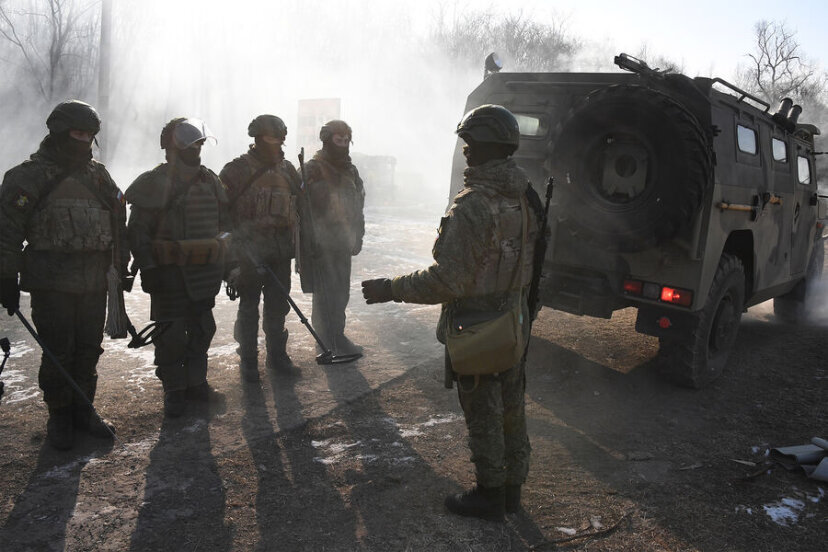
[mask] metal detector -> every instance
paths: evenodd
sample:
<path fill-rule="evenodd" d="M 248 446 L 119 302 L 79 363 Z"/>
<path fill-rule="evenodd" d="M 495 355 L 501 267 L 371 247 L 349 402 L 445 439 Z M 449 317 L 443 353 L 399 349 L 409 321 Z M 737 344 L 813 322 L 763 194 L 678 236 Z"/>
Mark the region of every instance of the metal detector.
<path fill-rule="evenodd" d="M 132 339 L 128 344 L 128 348 L 139 348 L 154 343 L 155 340 L 172 326 L 172 321 L 156 321 L 149 324 L 138 333 L 127 317 L 127 330 Z"/>
<path fill-rule="evenodd" d="M 362 353 L 358 353 L 339 355 L 333 353 L 331 349 L 326 346 L 292 298 L 290 296 L 288 291 L 273 271 L 267 264 L 258 262 L 249 250 L 244 249 L 244 252 L 256 268 L 257 272 L 261 275 L 269 274 L 276 284 L 282 294 L 299 317 L 301 322 L 309 331 L 318 344 L 323 349 L 323 353 L 316 356 L 316 364 L 323 365 L 342 364 L 352 362 L 362 357 Z"/>

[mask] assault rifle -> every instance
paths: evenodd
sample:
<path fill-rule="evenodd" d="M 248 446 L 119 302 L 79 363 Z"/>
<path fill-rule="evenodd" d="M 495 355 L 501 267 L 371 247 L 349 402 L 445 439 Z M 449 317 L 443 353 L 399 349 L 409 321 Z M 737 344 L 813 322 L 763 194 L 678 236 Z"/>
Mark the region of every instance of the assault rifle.
<path fill-rule="evenodd" d="M 527 298 L 530 316 L 533 321 L 538 307 L 540 281 L 541 277 L 548 244 L 548 211 L 554 188 L 554 178 L 550 177 L 547 184 L 546 191 L 544 211 L 535 245 L 533 263 L 533 271 L 532 278 Z"/>

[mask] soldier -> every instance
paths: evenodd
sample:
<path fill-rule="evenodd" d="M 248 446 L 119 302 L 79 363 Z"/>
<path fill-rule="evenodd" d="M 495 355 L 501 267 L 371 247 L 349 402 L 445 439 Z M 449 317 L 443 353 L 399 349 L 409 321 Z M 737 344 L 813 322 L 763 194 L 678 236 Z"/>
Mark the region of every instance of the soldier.
<path fill-rule="evenodd" d="M 233 335 L 239 345 L 240 369 L 245 381 L 258 382 L 258 338 L 260 297 L 264 294 L 263 315 L 263 328 L 266 340 L 267 367 L 281 373 L 294 373 L 296 369 L 285 349 L 289 333 L 285 328 L 285 317 L 290 309 L 287 299 L 269 274 L 261 276 L 250 258 L 251 254 L 258 262 L 267 264 L 277 276 L 285 290 L 289 290 L 291 283 L 291 260 L 294 256 L 298 223 L 296 193 L 299 189 L 300 179 L 293 165 L 284 158 L 282 148 L 288 129 L 278 116 L 264 114 L 255 118 L 248 126 L 248 135 L 255 139 L 248 152 L 226 164 L 220 174 L 221 181 L 227 186 L 233 230 L 233 247 L 241 266 L 232 273 L 230 283 L 236 290 L 240 301 Z"/>
<path fill-rule="evenodd" d="M 305 173 L 311 218 L 313 222 L 314 255 L 312 260 L 313 284 L 312 323 L 324 343 L 340 354 L 362 353 L 362 347 L 354 344 L 344 335 L 345 321 L 345 309 L 349 300 L 351 264 L 351 258 L 361 251 L 364 232 L 364 219 L 363 212 L 365 193 L 362 180 L 348 153 L 353 133 L 348 124 L 340 120 L 332 120 L 323 125 L 319 135 L 323 146 L 306 165 Z"/>
<path fill-rule="evenodd" d="M 49 132 L 32 158 L 6 172 L 0 192 L 0 299 L 11 316 L 19 307 L 20 289 L 31 292 L 31 316 L 40 338 L 92 403 L 96 394 L 97 378 L 96 366 L 100 355 L 106 312 L 107 271 L 112 264 L 126 276 L 129 257 L 125 227 L 126 214 L 122 195 L 103 165 L 92 159 L 91 148 L 102 121 L 93 106 L 77 100 L 61 102 L 50 114 L 46 123 Z M 93 408 L 73 390 L 60 370 L 44 352 L 39 372 L 39 384 L 49 411 L 46 439 L 55 448 L 63 450 L 73 447 L 74 430 L 81 430 L 100 438 L 112 438 L 112 425 L 93 414 Z"/>
<path fill-rule="evenodd" d="M 525 296 L 531 281 L 534 240 L 538 230 L 540 200 L 529 184 L 526 175 L 510 157 L 518 147 L 520 134 L 516 118 L 502 106 L 484 105 L 469 112 L 458 125 L 457 134 L 466 142 L 463 151 L 467 161 L 464 189 L 456 196 L 447 216 L 443 218 L 433 252 L 435 262 L 429 268 L 396 278 L 369 280 L 362 283 L 364 296 L 369 304 L 393 300 L 428 304 L 443 303 L 437 334 L 441 342 L 445 342 L 448 308 L 458 311 L 500 311 L 510 290 L 517 287 L 522 305 L 524 332 L 528 339 L 529 314 Z M 467 424 L 472 461 L 475 465 L 477 485 L 466 493 L 448 496 L 444 502 L 448 510 L 459 515 L 501 520 L 504 512 L 516 512 L 520 506 L 520 489 L 527 476 L 530 447 L 526 429 L 524 399 L 525 377 L 524 364 L 523 359 L 514 366 L 505 366 L 497 375 L 457 377 L 459 398 Z M 522 241 L 523 217 L 529 217 L 526 223 L 528 240 Z"/>
<path fill-rule="evenodd" d="M 165 150 L 167 162 L 139 176 L 126 191 L 126 199 L 132 206 L 127 230 L 136 265 L 140 268 L 142 289 L 151 295 L 151 320 L 170 322 L 169 328 L 155 339 L 156 374 L 163 384 L 165 415 L 176 418 L 184 413 L 187 400 L 202 402 L 218 398 L 207 382 L 207 352 L 216 327 L 212 312 L 225 270 L 226 235 L 222 234 L 227 198 L 225 190 L 217 175 L 201 164 L 200 154 L 207 137 L 212 138 L 204 123 L 198 119 L 176 118 L 165 125 L 160 136 L 161 148 Z"/>

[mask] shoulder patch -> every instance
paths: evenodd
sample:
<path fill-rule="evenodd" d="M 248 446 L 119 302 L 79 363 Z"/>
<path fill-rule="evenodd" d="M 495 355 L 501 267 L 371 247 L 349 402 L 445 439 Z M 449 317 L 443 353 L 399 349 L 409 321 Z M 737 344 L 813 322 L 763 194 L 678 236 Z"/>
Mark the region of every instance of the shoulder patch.
<path fill-rule="evenodd" d="M 14 201 L 14 205 L 19 208 L 25 208 L 30 201 L 30 200 L 27 194 L 23 192 L 20 192 L 16 200 Z"/>

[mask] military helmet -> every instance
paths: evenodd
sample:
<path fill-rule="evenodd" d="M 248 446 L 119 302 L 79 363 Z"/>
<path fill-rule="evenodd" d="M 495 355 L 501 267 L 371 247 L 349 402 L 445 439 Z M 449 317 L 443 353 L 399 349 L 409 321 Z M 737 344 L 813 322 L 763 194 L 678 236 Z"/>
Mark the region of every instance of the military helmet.
<path fill-rule="evenodd" d="M 87 131 L 96 134 L 100 131 L 101 123 L 100 117 L 96 110 L 90 105 L 84 102 L 77 100 L 67 100 L 57 105 L 50 114 L 47 119 L 46 124 L 51 134 L 57 134 L 73 130 Z"/>
<path fill-rule="evenodd" d="M 477 142 L 497 143 L 511 145 L 517 148 L 519 146 L 520 134 L 519 125 L 514 115 L 507 109 L 500 105 L 486 104 L 475 108 L 468 112 L 457 126 L 456 132 L 460 138 L 469 137 Z"/>
<path fill-rule="evenodd" d="M 187 118 L 179 117 L 171 120 L 166 124 L 162 130 L 160 137 L 160 144 L 162 149 L 174 148 L 180 150 L 186 149 L 197 142 L 205 140 L 209 138 L 215 139 L 203 121 L 195 118 Z"/>
<path fill-rule="evenodd" d="M 339 120 L 330 120 L 321 127 L 319 137 L 323 143 L 328 141 L 332 138 L 334 134 L 346 135 L 352 137 L 352 129 L 345 121 Z"/>
<path fill-rule="evenodd" d="M 248 136 L 255 137 L 265 135 L 270 136 L 284 140 L 287 133 L 287 127 L 282 119 L 274 115 L 266 114 L 258 116 L 251 121 L 248 127 Z"/>

